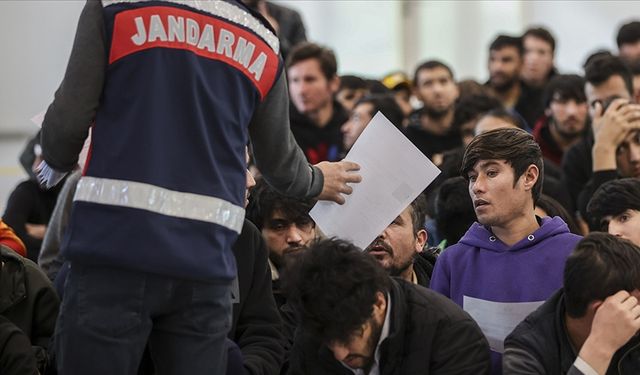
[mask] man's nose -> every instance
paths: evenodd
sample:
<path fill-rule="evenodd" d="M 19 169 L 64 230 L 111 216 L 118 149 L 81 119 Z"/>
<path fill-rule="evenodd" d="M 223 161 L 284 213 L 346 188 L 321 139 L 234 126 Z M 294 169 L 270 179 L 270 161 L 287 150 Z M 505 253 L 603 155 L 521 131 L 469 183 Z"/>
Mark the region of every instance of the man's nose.
<path fill-rule="evenodd" d="M 296 224 L 292 223 L 287 229 L 287 243 L 294 244 L 301 244 L 302 242 L 302 237 L 298 228 Z"/>
<path fill-rule="evenodd" d="M 343 361 L 349 355 L 349 351 L 346 347 L 345 345 L 339 344 L 331 344 L 330 347 L 334 355 L 335 359 L 339 361 Z"/>

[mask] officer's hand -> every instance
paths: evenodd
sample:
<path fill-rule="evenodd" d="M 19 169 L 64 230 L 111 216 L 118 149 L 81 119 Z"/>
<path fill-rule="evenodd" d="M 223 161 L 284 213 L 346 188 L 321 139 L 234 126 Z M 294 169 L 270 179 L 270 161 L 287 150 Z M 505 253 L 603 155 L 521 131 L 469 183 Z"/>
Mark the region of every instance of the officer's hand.
<path fill-rule="evenodd" d="M 317 199 L 333 201 L 342 205 L 345 201 L 343 194 L 350 194 L 353 190 L 349 183 L 358 183 L 363 179 L 357 172 L 360 168 L 358 164 L 353 162 L 343 160 L 339 162 L 322 162 L 314 165 L 322 171 L 324 179 L 323 189 Z"/>

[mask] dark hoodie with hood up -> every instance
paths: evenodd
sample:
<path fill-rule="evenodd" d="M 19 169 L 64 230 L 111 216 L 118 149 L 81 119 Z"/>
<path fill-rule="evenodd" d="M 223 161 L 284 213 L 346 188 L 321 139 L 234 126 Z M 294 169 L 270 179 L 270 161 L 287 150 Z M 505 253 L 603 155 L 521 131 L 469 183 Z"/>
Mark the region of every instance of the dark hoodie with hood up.
<path fill-rule="evenodd" d="M 581 237 L 571 233 L 563 220 L 559 217 L 547 218 L 538 219 L 540 225 L 538 229 L 512 246 L 508 246 L 501 241 L 486 227 L 476 222 L 468 230 L 459 243 L 448 248 L 438 257 L 432 277 L 430 287 L 453 300 L 472 316 L 486 335 L 492 349 L 492 374 L 501 374 L 501 358 L 504 339 L 520 321 L 539 306 L 557 290 L 561 288 L 565 261 Z"/>

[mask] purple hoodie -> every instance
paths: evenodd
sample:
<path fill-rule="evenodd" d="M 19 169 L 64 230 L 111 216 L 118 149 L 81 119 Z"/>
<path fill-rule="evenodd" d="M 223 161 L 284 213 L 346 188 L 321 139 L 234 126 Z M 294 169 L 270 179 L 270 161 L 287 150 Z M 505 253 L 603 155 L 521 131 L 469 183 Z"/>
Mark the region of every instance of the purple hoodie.
<path fill-rule="evenodd" d="M 476 222 L 470 228 L 458 243 L 450 247 L 438 258 L 432 275 L 430 287 L 453 300 L 475 319 L 489 340 L 492 350 L 492 374 L 501 374 L 501 356 L 503 340 L 517 324 L 562 286 L 563 274 L 565 261 L 581 237 L 570 232 L 565 222 L 559 217 L 549 218 L 542 218 L 541 226 L 533 233 L 512 246 L 508 246 L 495 237 L 490 230 Z"/>

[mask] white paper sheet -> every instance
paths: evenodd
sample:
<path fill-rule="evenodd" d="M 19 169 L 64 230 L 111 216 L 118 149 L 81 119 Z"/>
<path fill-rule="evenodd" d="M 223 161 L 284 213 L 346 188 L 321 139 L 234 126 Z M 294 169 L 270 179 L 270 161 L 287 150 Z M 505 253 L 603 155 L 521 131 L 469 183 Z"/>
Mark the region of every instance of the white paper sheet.
<path fill-rule="evenodd" d="M 489 301 L 466 296 L 463 296 L 463 308 L 477 323 L 488 340 L 491 350 L 501 353 L 504 353 L 504 339 L 512 332 L 514 328 L 532 312 L 546 301 L 505 303 Z"/>
<path fill-rule="evenodd" d="M 436 178 L 441 171 L 387 119 L 379 111 L 370 122 L 355 143 L 345 159 L 359 164 L 361 168 L 359 172 L 363 182 L 352 185 L 353 193 L 347 196 L 344 206 L 333 202 L 319 201 L 309 213 L 325 235 L 352 241 L 357 246 L 364 249 Z"/>

